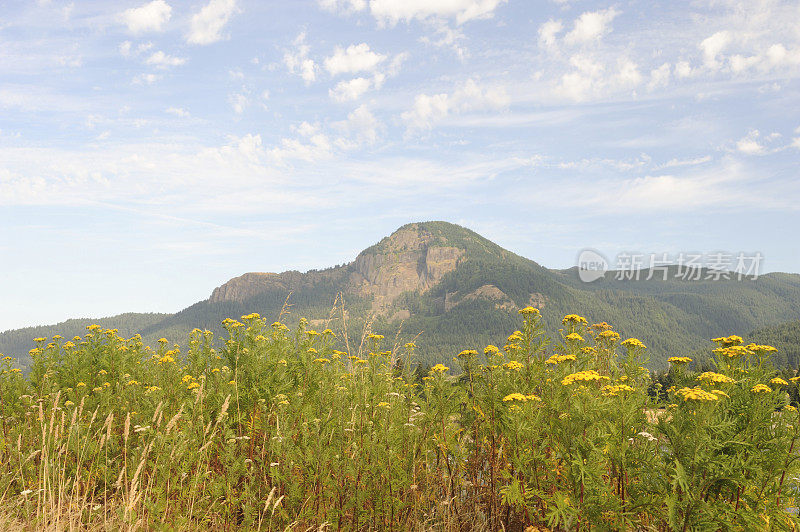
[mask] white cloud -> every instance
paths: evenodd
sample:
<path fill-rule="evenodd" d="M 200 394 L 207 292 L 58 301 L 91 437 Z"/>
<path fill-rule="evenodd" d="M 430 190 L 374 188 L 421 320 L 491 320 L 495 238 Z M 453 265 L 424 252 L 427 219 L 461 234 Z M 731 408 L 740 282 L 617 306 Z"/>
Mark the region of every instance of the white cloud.
<path fill-rule="evenodd" d="M 318 0 L 319 5 L 324 9 L 334 12 L 352 12 L 365 10 L 367 6 L 367 0 Z"/>
<path fill-rule="evenodd" d="M 327 71 L 332 75 L 336 75 L 346 73 L 353 73 L 365 71 L 373 72 L 379 64 L 386 59 L 385 55 L 373 52 L 365 42 L 360 44 L 349 46 L 345 49 L 337 47 L 332 55 L 324 60 L 324 64 Z"/>
<path fill-rule="evenodd" d="M 656 69 L 651 70 L 649 82 L 647 88 L 651 91 L 659 87 L 666 86 L 669 82 L 671 67 L 669 63 L 665 63 Z"/>
<path fill-rule="evenodd" d="M 121 20 L 127 27 L 130 32 L 136 34 L 152 31 L 163 31 L 165 24 L 170 20 L 172 7 L 163 0 L 154 0 L 137 8 L 132 8 L 125 11 L 120 15 Z"/>
<path fill-rule="evenodd" d="M 790 146 L 799 150 L 800 150 L 800 137 L 795 137 L 792 142 Z"/>
<path fill-rule="evenodd" d="M 608 9 L 592 12 L 585 12 L 576 19 L 573 29 L 567 34 L 564 39 L 567 44 L 583 44 L 598 40 L 611 31 L 610 24 L 619 13 L 613 7 Z"/>
<path fill-rule="evenodd" d="M 674 71 L 676 76 L 681 79 L 687 78 L 692 76 L 695 72 L 687 61 L 678 61 L 675 65 Z"/>
<path fill-rule="evenodd" d="M 663 164 L 656 167 L 656 169 L 670 168 L 675 167 L 694 166 L 708 162 L 712 160 L 712 157 L 709 155 L 699 157 L 687 159 L 682 159 L 674 158 Z"/>
<path fill-rule="evenodd" d="M 169 56 L 162 51 L 158 51 L 149 56 L 145 63 L 160 69 L 165 69 L 171 67 L 183 65 L 187 60 L 184 58 Z"/>
<path fill-rule="evenodd" d="M 634 89 L 642 83 L 642 76 L 636 63 L 626 57 L 619 57 L 615 66 L 605 64 L 590 54 L 573 54 L 568 62 L 575 69 L 562 75 L 560 82 L 555 88 L 555 96 L 575 101 L 584 101 L 594 97 L 601 97 L 610 93 Z"/>
<path fill-rule="evenodd" d="M 277 162 L 282 163 L 294 159 L 309 162 L 313 162 L 330 157 L 332 153 L 332 145 L 330 140 L 327 135 L 321 132 L 319 126 L 304 121 L 300 125 L 293 128 L 300 136 L 300 138 L 282 138 L 280 145 L 272 149 L 268 152 Z"/>
<path fill-rule="evenodd" d="M 185 118 L 190 116 L 190 113 L 186 110 L 182 108 L 174 107 L 169 107 L 165 109 L 166 113 L 174 115 L 180 117 Z"/>
<path fill-rule="evenodd" d="M 205 45 L 216 42 L 224 38 L 222 32 L 225 26 L 233 15 L 238 12 L 236 0 L 212 0 L 199 11 L 191 17 L 190 33 L 187 37 L 187 42 L 192 44 Z"/>
<path fill-rule="evenodd" d="M 293 44 L 296 48 L 295 52 L 286 51 L 284 55 L 284 63 L 291 73 L 298 74 L 308 84 L 316 80 L 316 75 L 319 68 L 314 61 L 308 57 L 310 47 L 305 43 L 306 36 L 306 32 L 302 32 L 294 39 Z"/>
<path fill-rule="evenodd" d="M 365 105 L 361 105 L 350 113 L 345 121 L 333 124 L 343 130 L 356 140 L 357 144 L 373 144 L 378 140 L 379 132 L 384 128 L 381 123 Z M 344 148 L 355 147 L 350 143 L 341 140 L 336 143 Z"/>
<path fill-rule="evenodd" d="M 236 93 L 229 95 L 229 102 L 233 109 L 236 114 L 242 114 L 246 108 L 249 104 L 249 98 L 244 94 Z"/>
<path fill-rule="evenodd" d="M 496 8 L 506 0 L 371 0 L 369 5 L 371 13 L 379 22 L 392 25 L 400 21 L 411 21 L 415 19 L 422 20 L 432 17 L 445 18 L 455 18 L 457 25 L 470 20 L 492 17 Z M 356 3 L 350 2 L 351 6 Z"/>
<path fill-rule="evenodd" d="M 401 117 L 406 123 L 409 130 L 420 130 L 429 129 L 451 114 L 483 110 L 498 110 L 507 106 L 510 101 L 505 89 L 501 87 L 491 87 L 483 90 L 474 80 L 469 79 L 463 86 L 450 94 L 444 93 L 431 95 L 423 94 L 417 95 L 412 109 L 403 113 Z"/>
<path fill-rule="evenodd" d="M 360 77 L 345 81 L 341 81 L 333 88 L 328 91 L 331 98 L 339 102 L 355 100 L 359 98 L 373 86 L 373 81 L 367 78 Z"/>
<path fill-rule="evenodd" d="M 719 55 L 732 41 L 732 34 L 728 31 L 720 31 L 715 33 L 701 42 L 700 47 L 702 49 L 705 66 L 713 70 L 717 70 L 721 67 L 722 63 L 716 60 Z"/>
<path fill-rule="evenodd" d="M 748 134 L 737 142 L 736 145 L 737 150 L 748 155 L 761 155 L 766 153 L 766 149 L 765 146 L 761 145 L 758 140 L 760 136 L 760 132 L 757 130 L 751 130 Z"/>
<path fill-rule="evenodd" d="M 120 53 L 123 57 L 127 57 L 130 56 L 131 52 L 132 45 L 131 41 L 124 41 L 124 42 L 120 44 L 118 48 Z"/>
<path fill-rule="evenodd" d="M 146 74 L 141 74 L 133 78 L 133 84 L 137 85 L 141 84 L 145 84 L 150 85 L 161 79 L 162 76 L 151 73 L 144 73 Z"/>
<path fill-rule="evenodd" d="M 539 44 L 547 48 L 551 48 L 555 46 L 556 42 L 557 34 L 561 32 L 564 28 L 563 23 L 559 20 L 553 20 L 551 19 L 541 25 L 538 30 L 539 40 Z"/>

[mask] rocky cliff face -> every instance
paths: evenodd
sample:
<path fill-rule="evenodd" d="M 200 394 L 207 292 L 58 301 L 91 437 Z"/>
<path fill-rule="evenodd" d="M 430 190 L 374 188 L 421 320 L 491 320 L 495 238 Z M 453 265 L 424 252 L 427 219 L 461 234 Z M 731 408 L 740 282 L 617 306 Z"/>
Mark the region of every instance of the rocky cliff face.
<path fill-rule="evenodd" d="M 387 241 L 382 242 L 379 251 L 361 253 L 352 265 L 353 272 L 350 277 L 350 289 L 362 296 L 373 296 L 373 310 L 380 312 L 385 309 L 402 293 L 408 291 L 424 292 L 440 281 L 445 274 L 455 269 L 464 254 L 464 250 L 457 247 L 434 245 L 432 234 L 414 225 L 395 232 Z"/>
<path fill-rule="evenodd" d="M 441 280 L 446 273 L 453 271 L 464 257 L 464 250 L 458 247 L 443 245 L 435 240 L 432 234 L 415 223 L 402 228 L 373 247 L 363 252 L 350 264 L 324 272 L 248 273 L 230 280 L 213 291 L 210 301 L 242 301 L 271 289 L 293 290 L 302 285 L 312 285 L 324 276 L 342 276 L 342 291 L 373 298 L 373 310 L 377 312 L 388 312 L 393 301 L 402 293 L 408 291 L 425 292 Z"/>

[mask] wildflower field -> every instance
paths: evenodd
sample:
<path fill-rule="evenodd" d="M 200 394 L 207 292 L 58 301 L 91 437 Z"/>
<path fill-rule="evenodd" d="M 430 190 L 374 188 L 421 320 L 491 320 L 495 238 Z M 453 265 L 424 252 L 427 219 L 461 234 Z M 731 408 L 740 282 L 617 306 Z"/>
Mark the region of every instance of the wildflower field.
<path fill-rule="evenodd" d="M 639 339 L 623 339 L 606 323 L 591 325 L 577 314 L 563 317 L 560 337 L 547 339 L 540 311 L 530 307 L 520 310 L 520 327 L 503 346 L 466 350 L 422 376 L 415 369 L 415 344 L 394 345 L 378 334 L 365 334 L 361 346 L 352 346 L 329 328 L 316 333 L 303 319 L 295 330 L 253 314 L 223 322 L 229 336 L 220 349 L 209 331 L 194 330 L 184 352 L 164 339 L 151 349 L 138 338 L 122 339 L 116 330 L 92 326 L 82 338 L 37 338 L 30 375 L 23 375 L 6 356 L 0 377 L 0 528 L 9 529 L 352 530 L 796 530 L 800 418 L 786 391 L 792 384 L 772 367 L 770 346 L 747 344 L 737 335 L 715 339 L 714 367 L 699 373 L 685 355 L 670 358 L 670 388 L 660 389 L 646 368 L 646 347 Z"/>

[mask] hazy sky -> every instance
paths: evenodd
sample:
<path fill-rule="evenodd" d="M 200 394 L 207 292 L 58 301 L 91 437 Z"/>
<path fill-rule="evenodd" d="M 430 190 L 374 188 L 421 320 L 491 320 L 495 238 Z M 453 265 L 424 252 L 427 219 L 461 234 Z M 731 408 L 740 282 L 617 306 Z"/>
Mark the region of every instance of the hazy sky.
<path fill-rule="evenodd" d="M 0 5 L 0 329 L 129 311 L 175 311 L 208 296 L 214 287 L 243 272 L 318 268 L 351 261 L 357 253 L 406 222 L 439 219 L 466 225 L 509 249 L 549 267 L 572 267 L 581 248 L 594 247 L 611 256 L 619 252 L 762 252 L 766 270 L 800 272 L 800 164 L 800 1 L 610 2 L 503 0 L 289 0 L 5 1 Z"/>

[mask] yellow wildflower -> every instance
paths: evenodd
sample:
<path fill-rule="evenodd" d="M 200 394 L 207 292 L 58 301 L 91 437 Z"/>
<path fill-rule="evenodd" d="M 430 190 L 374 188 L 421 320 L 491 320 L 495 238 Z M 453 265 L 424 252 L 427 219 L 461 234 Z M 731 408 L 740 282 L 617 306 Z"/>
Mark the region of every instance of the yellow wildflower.
<path fill-rule="evenodd" d="M 675 394 L 683 397 L 684 401 L 709 402 L 716 401 L 720 398 L 716 394 L 706 391 L 699 387 L 689 388 L 685 387 L 678 390 Z"/>
<path fill-rule="evenodd" d="M 566 326 L 567 325 L 581 325 L 581 324 L 585 325 L 588 323 L 586 319 L 578 315 L 574 314 L 570 314 L 565 316 L 562 320 L 562 324 Z"/>
<path fill-rule="evenodd" d="M 787 381 L 779 377 L 774 377 L 776 378 L 771 379 L 770 383 L 774 385 L 781 385 L 785 386 L 789 384 Z"/>
<path fill-rule="evenodd" d="M 518 310 L 518 313 L 524 316 L 534 316 L 539 314 L 539 310 L 534 307 L 530 306 L 528 306 Z"/>
<path fill-rule="evenodd" d="M 503 400 L 504 402 L 517 401 L 523 402 L 527 401 L 527 400 L 526 396 L 520 393 L 516 392 L 514 392 L 504 397 Z"/>
<path fill-rule="evenodd" d="M 646 347 L 641 341 L 635 338 L 629 338 L 621 343 L 622 346 L 630 348 L 638 348 L 645 349 Z"/>
<path fill-rule="evenodd" d="M 574 333 L 571 333 L 566 336 L 566 340 L 571 341 L 579 342 L 583 342 L 585 340 L 577 333 L 572 332 Z"/>
<path fill-rule="evenodd" d="M 699 375 L 696 379 L 702 382 L 706 382 L 707 384 L 728 383 L 733 383 L 734 379 L 722 374 L 708 371 Z"/>
<path fill-rule="evenodd" d="M 440 363 L 432 367 L 430 371 L 431 374 L 436 373 L 442 373 L 447 372 L 450 368 Z"/>
<path fill-rule="evenodd" d="M 587 382 L 605 380 L 609 380 L 609 377 L 601 375 L 594 370 L 585 370 L 587 371 L 582 371 L 568 375 L 562 380 L 562 385 L 570 385 L 576 382 Z"/>
<path fill-rule="evenodd" d="M 682 356 L 674 356 L 676 357 L 672 357 L 668 358 L 668 362 L 674 364 L 678 365 L 681 364 L 687 364 L 693 361 L 692 360 L 692 359 L 688 357 Z"/>
<path fill-rule="evenodd" d="M 772 389 L 767 386 L 763 384 L 758 384 L 751 388 L 751 392 L 756 394 L 761 393 L 768 393 L 772 392 Z"/>
<path fill-rule="evenodd" d="M 519 371 L 524 368 L 523 364 L 517 361 L 510 361 L 503 366 L 507 368 L 514 371 Z"/>

